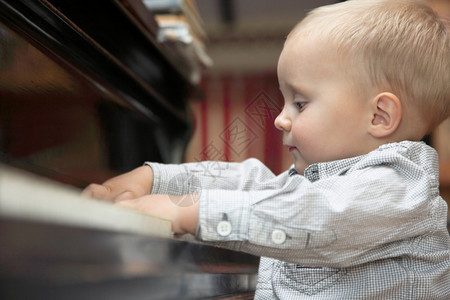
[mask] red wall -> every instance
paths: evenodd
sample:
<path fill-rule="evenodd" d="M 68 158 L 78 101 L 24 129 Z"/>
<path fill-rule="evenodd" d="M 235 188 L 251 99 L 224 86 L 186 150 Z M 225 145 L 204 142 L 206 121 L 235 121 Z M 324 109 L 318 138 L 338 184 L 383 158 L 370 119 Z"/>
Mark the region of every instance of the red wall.
<path fill-rule="evenodd" d="M 278 85 L 277 77 L 275 72 L 261 74 L 245 75 L 236 75 L 206 76 L 202 83 L 206 100 L 192 103 L 191 107 L 195 118 L 195 131 L 186 156 L 186 161 L 191 162 L 206 160 L 241 161 L 250 157 L 258 158 L 266 164 L 274 173 L 278 174 L 286 169 L 292 164 L 292 160 L 287 150 L 282 147 L 282 133 L 274 127 L 273 123 L 275 118 L 282 109 L 283 101 Z"/>

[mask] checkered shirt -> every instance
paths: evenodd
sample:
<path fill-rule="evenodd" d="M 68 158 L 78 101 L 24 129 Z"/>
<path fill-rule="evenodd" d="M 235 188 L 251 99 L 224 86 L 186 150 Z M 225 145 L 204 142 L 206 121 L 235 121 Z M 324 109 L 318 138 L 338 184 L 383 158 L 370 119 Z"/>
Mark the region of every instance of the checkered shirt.
<path fill-rule="evenodd" d="M 206 162 L 171 165 L 148 163 L 154 170 L 153 194 L 199 194 L 199 222 L 196 237 L 206 243 L 261 256 L 255 299 L 450 299 L 450 238 L 446 228 L 447 206 L 439 194 L 437 153 L 432 148 L 420 142 L 406 141 L 384 145 L 366 155 L 335 161 L 310 165 L 302 176 L 292 169 L 276 176 L 258 160 L 250 159 L 240 163 Z"/>

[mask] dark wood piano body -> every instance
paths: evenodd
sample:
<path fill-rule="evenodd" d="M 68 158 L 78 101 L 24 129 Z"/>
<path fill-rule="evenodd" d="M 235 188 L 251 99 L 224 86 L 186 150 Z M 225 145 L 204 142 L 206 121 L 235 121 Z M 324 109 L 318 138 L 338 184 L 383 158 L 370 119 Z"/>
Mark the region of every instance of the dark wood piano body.
<path fill-rule="evenodd" d="M 12 166 L 78 189 L 91 182 L 99 182 L 140 165 L 145 160 L 173 163 L 181 162 L 191 134 L 193 123 L 188 108 L 188 100 L 201 97 L 201 91 L 192 76 L 189 64 L 168 45 L 158 44 L 156 36 L 156 24 L 150 13 L 142 11 L 139 1 L 109 0 L 80 1 L 64 0 L 0 0 L 0 178 L 9 176 L 6 169 Z M 0 182 L 0 299 L 192 299 L 243 295 L 254 290 L 257 258 L 196 243 L 136 232 L 115 230 L 80 223 L 68 224 L 31 216 L 23 217 L 18 213 L 6 214 L 8 187 Z M 28 196 L 33 200 L 33 189 Z"/>
<path fill-rule="evenodd" d="M 180 162 L 191 133 L 192 124 L 187 108 L 188 97 L 199 90 L 189 79 L 189 73 L 171 49 L 157 43 L 152 32 L 126 13 L 126 9 L 117 2 L 108 0 L 84 1 L 0 1 L 0 21 L 2 25 L 2 47 L 0 93 L 0 127 L 2 134 L 0 149 L 4 160 L 26 163 L 50 172 L 57 171 L 60 180 L 65 176 L 86 182 L 98 181 L 118 172 L 129 170 L 147 160 L 167 162 Z"/>

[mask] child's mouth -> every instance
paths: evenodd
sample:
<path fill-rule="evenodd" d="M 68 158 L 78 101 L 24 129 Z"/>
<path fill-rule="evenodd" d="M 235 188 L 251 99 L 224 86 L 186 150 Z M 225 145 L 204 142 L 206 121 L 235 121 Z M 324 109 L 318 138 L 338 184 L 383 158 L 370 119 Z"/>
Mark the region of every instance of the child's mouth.
<path fill-rule="evenodd" d="M 286 145 L 285 147 L 288 148 L 288 151 L 291 152 L 297 149 L 296 148 L 295 146 Z"/>

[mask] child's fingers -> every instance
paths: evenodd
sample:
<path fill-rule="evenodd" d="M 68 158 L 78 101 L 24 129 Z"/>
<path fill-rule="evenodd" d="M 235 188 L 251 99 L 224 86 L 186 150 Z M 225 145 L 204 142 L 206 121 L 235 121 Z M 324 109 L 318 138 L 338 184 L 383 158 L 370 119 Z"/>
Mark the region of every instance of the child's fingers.
<path fill-rule="evenodd" d="M 174 220 L 175 213 L 176 207 L 170 200 L 168 195 L 148 195 L 139 198 L 133 199 L 124 200 L 116 202 L 117 205 L 131 209 L 139 211 L 143 213 L 161 218 L 172 221 Z"/>
<path fill-rule="evenodd" d="M 123 191 L 123 192 L 117 195 L 115 195 L 112 199 L 108 199 L 116 202 L 127 200 L 135 199 L 136 197 L 135 193 L 134 193 L 130 191 Z"/>
<path fill-rule="evenodd" d="M 161 195 L 149 195 L 134 199 L 124 199 L 115 203 L 120 206 L 129 208 L 153 215 L 164 214 L 167 210 L 167 203 L 161 200 Z"/>
<path fill-rule="evenodd" d="M 108 196 L 110 192 L 105 186 L 97 184 L 91 184 L 85 188 L 82 192 L 82 196 L 92 198 L 109 200 L 108 197 Z"/>
<path fill-rule="evenodd" d="M 152 216 L 171 221 L 172 225 L 172 232 L 183 234 L 188 233 L 195 234 L 198 222 L 198 195 L 182 195 L 178 196 L 162 194 L 155 194 L 153 195 L 148 195 L 134 199 L 119 201 L 116 204 L 126 208 L 133 209 Z M 193 204 L 185 206 L 176 205 L 184 202 L 182 200 L 188 196 L 193 200 Z"/>
<path fill-rule="evenodd" d="M 99 199 L 106 200 L 114 202 L 133 199 L 137 198 L 137 194 L 132 191 L 128 190 L 124 190 L 116 188 L 116 191 L 112 188 L 105 184 L 101 185 L 97 184 L 91 184 L 82 191 L 82 196 Z"/>

